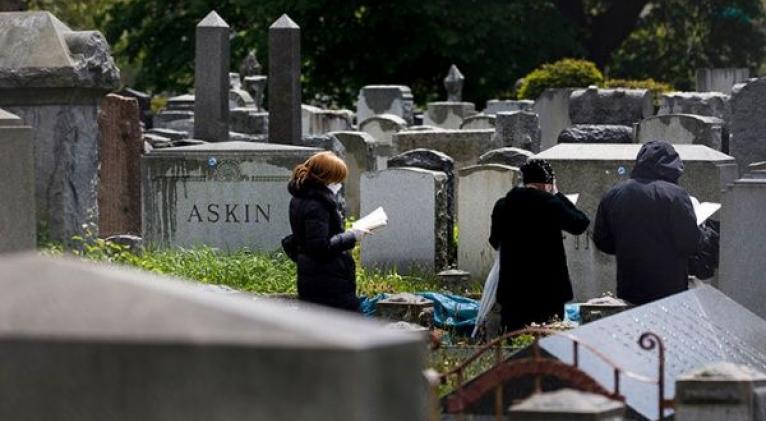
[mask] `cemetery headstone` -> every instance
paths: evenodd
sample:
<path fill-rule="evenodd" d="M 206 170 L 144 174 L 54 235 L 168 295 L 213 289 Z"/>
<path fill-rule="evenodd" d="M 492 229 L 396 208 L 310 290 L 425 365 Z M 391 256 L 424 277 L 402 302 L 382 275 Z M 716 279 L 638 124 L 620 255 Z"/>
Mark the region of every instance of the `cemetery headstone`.
<path fill-rule="evenodd" d="M 0 179 L 4 180 L 0 185 L 0 195 L 4 204 L 0 209 L 0 253 L 12 252 L 36 248 L 35 158 L 35 153 L 33 141 L 33 129 L 27 125 L 17 116 L 0 109 Z"/>
<path fill-rule="evenodd" d="M 509 147 L 505 147 L 489 151 L 481 155 L 478 160 L 478 164 L 497 164 L 515 167 L 519 167 L 526 163 L 528 159 L 534 155 L 532 152 L 522 149 Z"/>
<path fill-rule="evenodd" d="M 764 418 L 757 413 L 766 403 L 766 374 L 753 369 L 747 366 L 734 364 L 730 362 L 719 362 L 709 364 L 678 376 L 676 383 L 676 412 L 674 420 L 681 421 L 715 421 L 719 420 L 754 421 L 759 421 Z"/>
<path fill-rule="evenodd" d="M 211 11 L 196 27 L 195 50 L 195 59 L 194 138 L 212 142 L 220 142 L 229 140 L 229 91 L 230 87 L 229 72 L 230 52 L 229 35 L 230 27 L 215 11 Z"/>
<path fill-rule="evenodd" d="M 652 379 L 657 377 L 658 363 L 657 349 L 647 351 L 639 347 L 638 338 L 648 330 L 661 336 L 665 349 L 665 399 L 680 398 L 675 382 L 682 374 L 711 363 L 722 361 L 745 365 L 763 372 L 766 368 L 766 322 L 712 287 L 704 285 L 699 287 L 583 325 L 568 332 L 606 356 L 622 369 Z M 626 405 L 650 421 L 659 419 L 657 399 L 658 391 L 656 384 L 642 382 L 624 375 L 619 380 L 620 391 L 626 398 Z M 580 346 L 579 367 L 606 388 L 612 390 L 614 379 L 614 369 L 587 349 Z M 540 340 L 540 347 L 563 362 L 572 363 L 572 345 L 570 340 L 554 335 Z"/>
<path fill-rule="evenodd" d="M 391 145 L 393 134 L 403 130 L 407 128 L 407 122 L 402 118 L 392 114 L 382 114 L 380 115 L 374 115 L 359 123 L 359 130 L 370 134 L 377 142 Z"/>
<path fill-rule="evenodd" d="M 362 242 L 361 251 L 362 265 L 367 268 L 396 268 L 400 274 L 419 273 L 436 273 L 447 267 L 449 244 L 452 239 L 452 233 L 448 231 L 446 222 L 448 218 L 447 177 L 444 173 L 416 168 L 394 168 L 362 175 L 361 188 L 361 214 L 365 215 L 379 207 L 383 206 L 388 216 L 388 225 L 374 235 L 365 237 Z"/>
<path fill-rule="evenodd" d="M 427 109 L 423 119 L 423 124 L 446 129 L 451 129 L 455 130 L 459 129 L 464 119 L 472 116 L 476 114 L 474 103 L 464 102 L 432 102 L 427 104 Z"/>
<path fill-rule="evenodd" d="M 99 113 L 99 153 L 100 157 L 98 202 L 99 212 L 99 234 L 102 238 L 120 234 L 141 234 L 141 200 L 140 189 L 141 183 L 140 162 L 143 146 L 143 141 L 140 124 L 138 103 L 135 99 L 110 94 L 102 101 Z"/>
<path fill-rule="evenodd" d="M 138 101 L 140 115 L 140 119 L 143 124 L 143 128 L 147 130 L 153 128 L 153 115 L 151 105 L 152 95 L 129 88 L 124 88 L 119 93 L 120 96 L 134 98 Z"/>
<path fill-rule="evenodd" d="M 764 285 L 766 270 L 766 261 L 762 254 L 766 230 L 762 215 L 766 206 L 766 178 L 745 178 L 736 181 L 726 187 L 724 191 L 721 212 L 720 269 L 717 286 L 725 293 L 761 317 L 766 317 L 766 309 L 763 304 L 766 299 L 766 289 Z"/>
<path fill-rule="evenodd" d="M 383 114 L 393 114 L 405 120 L 408 125 L 412 125 L 414 121 L 413 109 L 414 105 L 413 95 L 409 87 L 402 85 L 367 85 L 360 90 L 357 102 L 357 122 L 362 122 L 373 116 Z"/>
<path fill-rule="evenodd" d="M 260 135 L 264 136 L 268 134 L 269 120 L 269 113 L 260 111 L 255 107 L 251 107 L 249 108 L 234 108 L 230 110 L 230 127 L 232 132 L 254 135 Z"/>
<path fill-rule="evenodd" d="M 300 307 L 226 291 L 128 269 L 97 265 L 76 260 L 27 254 L 0 258 L 2 318 L 9 321 L 0 330 L 2 343 L 0 390 L 6 400 L 0 407 L 0 419 L 36 419 L 196 421 L 218 419 L 381 421 L 389 419 L 426 419 L 427 397 L 422 372 L 425 349 L 422 335 L 386 329 L 383 325 L 352 315 L 306 305 Z"/>
<path fill-rule="evenodd" d="M 502 100 L 494 99 L 487 101 L 485 109 L 482 113 L 488 115 L 494 115 L 498 112 L 503 111 L 509 112 L 510 111 L 534 111 L 534 101 L 530 100 Z"/>
<path fill-rule="evenodd" d="M 465 118 L 460 125 L 460 130 L 469 130 L 494 129 L 495 127 L 496 117 L 482 114 L 476 115 Z"/>
<path fill-rule="evenodd" d="M 634 143 L 633 129 L 629 126 L 619 125 L 585 124 L 578 124 L 565 129 L 559 134 L 558 143 Z"/>
<path fill-rule="evenodd" d="M 349 110 L 326 110 L 310 105 L 302 105 L 302 130 L 303 136 L 321 135 L 335 131 L 344 131 L 352 129 L 353 113 Z"/>
<path fill-rule="evenodd" d="M 346 179 L 343 184 L 343 190 L 347 211 L 349 215 L 357 218 L 361 217 L 360 212 L 360 186 L 362 174 L 378 169 L 377 164 L 374 147 L 375 142 L 369 134 L 361 132 L 343 131 L 329 133 L 343 146 L 344 151 L 343 156 L 344 161 L 347 165 L 349 171 Z"/>
<path fill-rule="evenodd" d="M 701 92 L 719 92 L 727 94 L 731 92 L 732 88 L 737 84 L 745 81 L 750 78 L 750 73 L 748 68 L 704 68 L 696 70 L 696 91 Z"/>
<path fill-rule="evenodd" d="M 573 124 L 631 125 L 654 114 L 651 91 L 643 89 L 625 89 L 621 88 L 611 89 L 600 89 L 595 86 L 591 86 L 586 89 L 580 89 L 572 92 L 569 101 L 569 116 Z"/>
<path fill-rule="evenodd" d="M 559 190 L 567 194 L 579 193 L 577 206 L 587 214 L 591 221 L 595 221 L 597 207 L 603 195 L 614 185 L 629 178 L 636 156 L 642 145 L 631 144 L 561 144 L 533 157 L 548 160 L 555 170 Z M 592 241 L 592 223 L 587 232 L 579 236 L 565 235 L 564 243 L 576 300 L 583 301 L 600 296 L 607 291 L 615 291 L 616 266 L 614 257 L 598 251 Z M 680 185 L 702 202 L 721 203 L 721 189 L 739 176 L 735 160 L 731 157 L 702 145 L 673 145 L 684 163 L 684 174 L 680 179 Z"/>
<path fill-rule="evenodd" d="M 415 149 L 431 149 L 444 153 L 455 160 L 456 166 L 460 167 L 475 164 L 480 155 L 497 147 L 497 143 L 493 138 L 494 130 L 435 130 L 412 131 L 408 130 L 393 134 L 393 144 L 395 153 L 400 153 Z"/>
<path fill-rule="evenodd" d="M 311 148 L 244 142 L 223 142 L 171 148 L 157 149 L 142 157 L 142 194 L 143 236 L 148 245 L 163 247 L 192 247 L 202 245 L 231 250 L 243 247 L 267 251 L 279 248 L 281 239 L 290 232 L 288 213 L 290 197 L 286 187 L 294 167 L 319 150 Z"/>
<path fill-rule="evenodd" d="M 541 132 L 539 116 L 535 113 L 526 111 L 515 111 L 513 112 L 498 112 L 496 116 L 495 135 L 496 141 L 499 146 L 510 147 L 514 147 L 535 152 L 541 151 L 542 132 Z"/>
<path fill-rule="evenodd" d="M 654 140 L 661 140 L 676 144 L 701 144 L 726 153 L 728 148 L 728 135 L 726 131 L 724 121 L 718 118 L 685 114 L 668 114 L 650 117 L 642 121 L 635 126 L 635 138 L 638 143 L 644 143 Z"/>
<path fill-rule="evenodd" d="M 269 99 L 269 143 L 300 145 L 302 136 L 301 107 L 301 77 L 300 27 L 284 13 L 280 18 L 269 27 L 269 75 L 268 79 Z"/>
<path fill-rule="evenodd" d="M 254 101 L 254 105 L 257 111 L 263 111 L 263 100 L 265 88 L 267 80 L 266 76 L 261 75 L 262 67 L 257 58 L 256 50 L 250 50 L 248 54 L 242 62 L 240 66 L 240 78 L 242 82 L 242 88 L 250 94 Z"/>
<path fill-rule="evenodd" d="M 465 78 L 456 65 L 452 64 L 444 80 L 444 84 L 447 94 L 447 102 L 462 102 L 462 92 Z"/>
<path fill-rule="evenodd" d="M 728 122 L 729 116 L 729 106 L 730 96 L 719 92 L 671 92 L 662 94 L 661 106 L 656 115 L 675 114 L 689 114 L 716 117 Z"/>
<path fill-rule="evenodd" d="M 538 114 L 541 133 L 540 151 L 543 151 L 556 145 L 560 132 L 564 129 L 572 125 L 569 115 L 569 97 L 574 88 L 548 88 L 534 101 L 534 112 Z"/>
<path fill-rule="evenodd" d="M 496 201 L 507 194 L 521 179 L 518 168 L 504 165 L 492 164 L 485 164 L 466 167 L 459 170 L 457 215 L 458 233 L 458 268 L 470 272 L 472 279 L 484 280 L 489 272 L 495 259 L 495 252 L 488 241 L 490 235 L 491 221 L 491 214 Z"/>
<path fill-rule="evenodd" d="M 731 155 L 735 157 L 741 169 L 745 169 L 751 163 L 766 160 L 766 120 L 766 78 L 759 78 L 743 84 L 738 85 L 733 88 L 730 103 L 731 114 L 729 122 L 730 132 L 729 150 Z"/>
<path fill-rule="evenodd" d="M 119 72 L 112 58 L 108 44 L 102 35 L 95 31 L 73 31 L 49 12 L 11 12 L 0 14 L 0 38 L 3 52 L 0 56 L 0 107 L 21 118 L 25 125 L 32 127 L 32 142 L 35 146 L 35 186 L 38 224 L 47 228 L 51 240 L 65 242 L 82 233 L 83 225 L 94 221 L 97 211 L 95 184 L 98 164 L 98 133 L 97 112 L 100 101 L 107 92 L 116 88 L 119 83 Z"/>
<path fill-rule="evenodd" d="M 509 419 L 515 419 L 531 421 L 617 421 L 622 420 L 625 413 L 625 406 L 622 402 L 610 399 L 602 395 L 570 389 L 562 389 L 557 391 L 539 393 L 533 395 L 521 402 L 512 406 L 509 411 Z"/>

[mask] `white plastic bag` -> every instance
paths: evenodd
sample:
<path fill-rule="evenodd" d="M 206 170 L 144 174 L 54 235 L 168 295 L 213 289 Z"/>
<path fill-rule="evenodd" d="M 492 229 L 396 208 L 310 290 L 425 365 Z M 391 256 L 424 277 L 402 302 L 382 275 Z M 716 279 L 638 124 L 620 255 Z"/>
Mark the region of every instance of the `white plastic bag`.
<path fill-rule="evenodd" d="M 499 248 L 495 255 L 494 263 L 486 279 L 483 290 L 474 330 L 471 336 L 475 337 L 480 327 L 484 322 L 496 302 L 496 293 L 499 280 L 500 260 L 500 250 Z"/>

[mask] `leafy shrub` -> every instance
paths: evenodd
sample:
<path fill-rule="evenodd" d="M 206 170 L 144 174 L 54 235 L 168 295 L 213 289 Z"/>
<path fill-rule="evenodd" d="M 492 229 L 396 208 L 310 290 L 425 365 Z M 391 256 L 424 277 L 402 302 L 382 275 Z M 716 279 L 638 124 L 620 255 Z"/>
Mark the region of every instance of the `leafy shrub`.
<path fill-rule="evenodd" d="M 652 93 L 655 105 L 659 105 L 660 98 L 661 94 L 675 90 L 672 85 L 664 82 L 659 82 L 652 79 L 639 80 L 621 79 L 609 79 L 604 82 L 603 87 L 608 88 L 646 89 Z"/>
<path fill-rule="evenodd" d="M 534 70 L 524 77 L 520 88 L 518 94 L 519 99 L 536 99 L 546 88 L 586 87 L 594 84 L 598 85 L 604 82 L 604 76 L 598 69 L 595 64 L 589 61 L 576 59 L 563 59 L 553 63 L 543 64 L 542 66 Z"/>

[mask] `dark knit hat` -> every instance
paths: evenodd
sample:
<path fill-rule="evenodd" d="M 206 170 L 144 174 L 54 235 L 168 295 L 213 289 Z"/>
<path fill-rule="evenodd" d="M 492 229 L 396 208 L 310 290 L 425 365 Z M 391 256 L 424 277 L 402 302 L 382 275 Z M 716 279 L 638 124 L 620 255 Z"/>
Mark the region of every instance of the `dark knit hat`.
<path fill-rule="evenodd" d="M 523 181 L 525 184 L 532 183 L 540 183 L 549 184 L 553 183 L 555 176 L 553 168 L 547 161 L 540 159 L 532 159 L 520 167 L 523 177 Z"/>

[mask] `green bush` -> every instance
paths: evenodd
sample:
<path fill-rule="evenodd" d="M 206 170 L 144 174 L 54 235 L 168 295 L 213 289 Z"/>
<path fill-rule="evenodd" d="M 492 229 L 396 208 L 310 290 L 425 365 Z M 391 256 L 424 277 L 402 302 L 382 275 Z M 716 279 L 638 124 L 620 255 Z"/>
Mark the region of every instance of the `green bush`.
<path fill-rule="evenodd" d="M 534 70 L 524 77 L 518 93 L 518 99 L 536 99 L 546 88 L 586 87 L 590 85 L 599 85 L 603 83 L 604 77 L 594 63 L 585 60 L 571 59 L 563 59 L 553 63 L 545 64 Z"/>
<path fill-rule="evenodd" d="M 608 88 L 646 89 L 651 91 L 656 103 L 658 101 L 662 93 L 669 92 L 674 90 L 673 86 L 667 83 L 656 81 L 652 79 L 639 80 L 621 79 L 610 79 L 603 82 L 603 87 Z"/>

